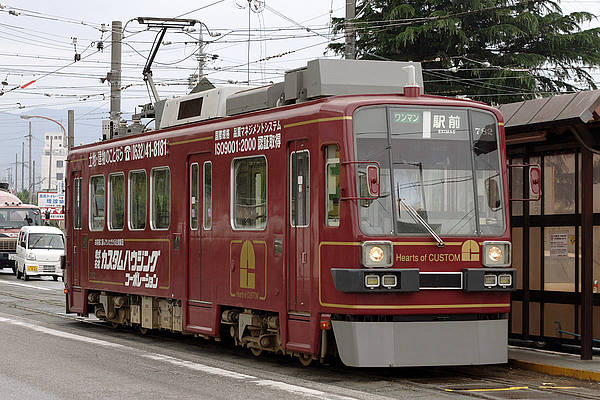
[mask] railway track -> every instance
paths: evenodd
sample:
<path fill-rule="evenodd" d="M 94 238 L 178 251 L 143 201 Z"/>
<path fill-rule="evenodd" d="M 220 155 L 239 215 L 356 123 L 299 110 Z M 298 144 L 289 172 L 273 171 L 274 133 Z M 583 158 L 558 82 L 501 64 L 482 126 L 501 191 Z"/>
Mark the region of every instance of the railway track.
<path fill-rule="evenodd" d="M 407 390 L 417 393 L 424 393 L 445 398 L 505 399 L 509 398 L 528 399 L 599 399 L 598 384 L 564 378 L 550 377 L 536 373 L 514 369 L 507 366 L 445 368 L 441 367 L 430 368 L 360 369 L 347 368 L 339 363 L 304 368 L 287 357 L 268 354 L 256 358 L 249 354 L 218 343 L 156 331 L 147 336 L 146 340 L 160 339 L 160 345 L 167 348 L 176 346 L 180 350 L 198 354 L 198 344 L 202 344 L 203 354 L 211 358 L 224 355 L 250 367 L 281 372 L 282 367 L 290 376 L 295 376 L 309 381 L 333 384 L 352 389 L 366 391 L 372 390 L 376 395 L 392 398 L 405 397 Z M 0 294 L 0 304 L 27 314 L 81 322 L 108 331 L 114 330 L 109 323 L 94 319 L 68 315 L 63 312 L 64 305 L 54 291 L 33 296 L 2 290 Z M 137 335 L 134 330 L 119 329 L 122 335 Z"/>

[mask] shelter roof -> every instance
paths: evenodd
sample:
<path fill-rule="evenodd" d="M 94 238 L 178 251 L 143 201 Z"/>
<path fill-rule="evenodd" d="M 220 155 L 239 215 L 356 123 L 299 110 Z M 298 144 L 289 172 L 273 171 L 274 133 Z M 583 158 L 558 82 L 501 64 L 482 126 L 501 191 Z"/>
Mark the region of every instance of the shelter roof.
<path fill-rule="evenodd" d="M 581 123 L 585 124 L 594 119 L 600 119 L 600 90 L 594 90 L 530 100 L 520 102 L 501 105 L 499 108 L 505 119 L 505 128 L 508 130 L 524 127 L 528 129 L 538 129 L 554 125 L 560 125 L 569 122 Z"/>

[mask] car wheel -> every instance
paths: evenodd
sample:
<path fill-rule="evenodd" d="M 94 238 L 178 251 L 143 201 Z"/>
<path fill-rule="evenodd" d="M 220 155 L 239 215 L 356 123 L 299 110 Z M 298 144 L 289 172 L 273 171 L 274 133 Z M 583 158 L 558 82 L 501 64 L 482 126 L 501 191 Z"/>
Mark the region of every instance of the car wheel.
<path fill-rule="evenodd" d="M 29 281 L 29 277 L 26 272 L 25 267 L 23 273 L 23 278 L 25 281 Z"/>

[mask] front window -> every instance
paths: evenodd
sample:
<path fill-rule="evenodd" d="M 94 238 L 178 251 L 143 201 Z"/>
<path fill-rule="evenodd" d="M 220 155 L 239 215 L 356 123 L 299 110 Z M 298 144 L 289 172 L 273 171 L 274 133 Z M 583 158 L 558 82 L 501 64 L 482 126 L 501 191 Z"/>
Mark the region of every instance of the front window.
<path fill-rule="evenodd" d="M 367 164 L 356 164 L 360 225 L 363 232 L 370 235 L 398 235 L 409 234 L 428 235 L 427 230 L 417 219 L 414 212 L 428 223 L 437 234 L 451 236 L 470 235 L 500 235 L 505 231 L 504 210 L 497 131 L 497 122 L 493 114 L 478 110 L 462 108 L 411 108 L 394 106 L 382 107 L 359 108 L 354 115 L 354 130 L 357 159 L 361 161 L 377 162 L 381 169 L 380 197 L 376 198 L 369 196 L 367 189 Z"/>
<path fill-rule="evenodd" d="M 36 225 L 41 225 L 41 218 L 39 209 L 19 208 L 2 208 L 0 211 L 0 229 L 16 229 L 23 226 Z"/>
<path fill-rule="evenodd" d="M 59 234 L 33 233 L 30 233 L 28 240 L 28 249 L 64 249 L 64 239 L 63 235 Z"/>

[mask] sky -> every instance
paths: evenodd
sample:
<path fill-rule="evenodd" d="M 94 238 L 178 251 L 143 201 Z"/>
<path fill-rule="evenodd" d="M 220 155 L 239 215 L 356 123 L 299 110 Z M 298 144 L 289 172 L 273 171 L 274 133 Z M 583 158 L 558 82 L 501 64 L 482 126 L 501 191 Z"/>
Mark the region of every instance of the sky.
<path fill-rule="evenodd" d="M 203 72 L 215 85 L 248 84 L 248 59 L 250 84 L 257 85 L 281 81 L 285 70 L 304 66 L 308 60 L 320 57 L 339 57 L 325 50 L 330 40 L 343 40 L 342 35 L 333 36 L 330 25 L 331 17 L 343 17 L 346 0 L 252 0 L 252 10 L 248 9 L 248 0 L 171 0 L 167 2 L 154 0 L 107 0 L 100 2 L 65 0 L 0 0 L 0 102 L 0 182 L 6 175 L 18 151 L 20 159 L 21 145 L 28 132 L 27 122 L 19 118 L 20 114 L 38 114 L 54 118 L 67 125 L 67 109 L 75 109 L 75 126 L 76 144 L 97 140 L 101 135 L 101 120 L 107 118 L 110 104 L 110 85 L 100 80 L 109 72 L 111 55 L 110 32 L 111 21 L 118 20 L 126 24 L 122 51 L 122 112 L 129 115 L 137 106 L 151 101 L 142 77 L 142 71 L 155 37 L 155 31 L 150 31 L 136 21 L 136 17 L 190 18 L 202 21 L 206 59 Z M 196 31 L 185 32 L 174 30 L 167 33 L 152 67 L 153 75 L 160 97 L 165 98 L 186 94 L 190 76 L 198 72 L 199 62 L 196 56 L 200 33 L 195 25 Z M 60 131 L 59 125 L 35 118 L 32 122 L 34 159 L 39 159 L 45 132 Z M 600 13 L 600 0 L 562 0 L 564 12 L 581 11 Z M 20 86 L 35 80 L 36 82 L 21 90 Z M 80 54 L 81 60 L 74 63 L 75 54 Z M 251 40 L 248 48 L 248 24 Z"/>

